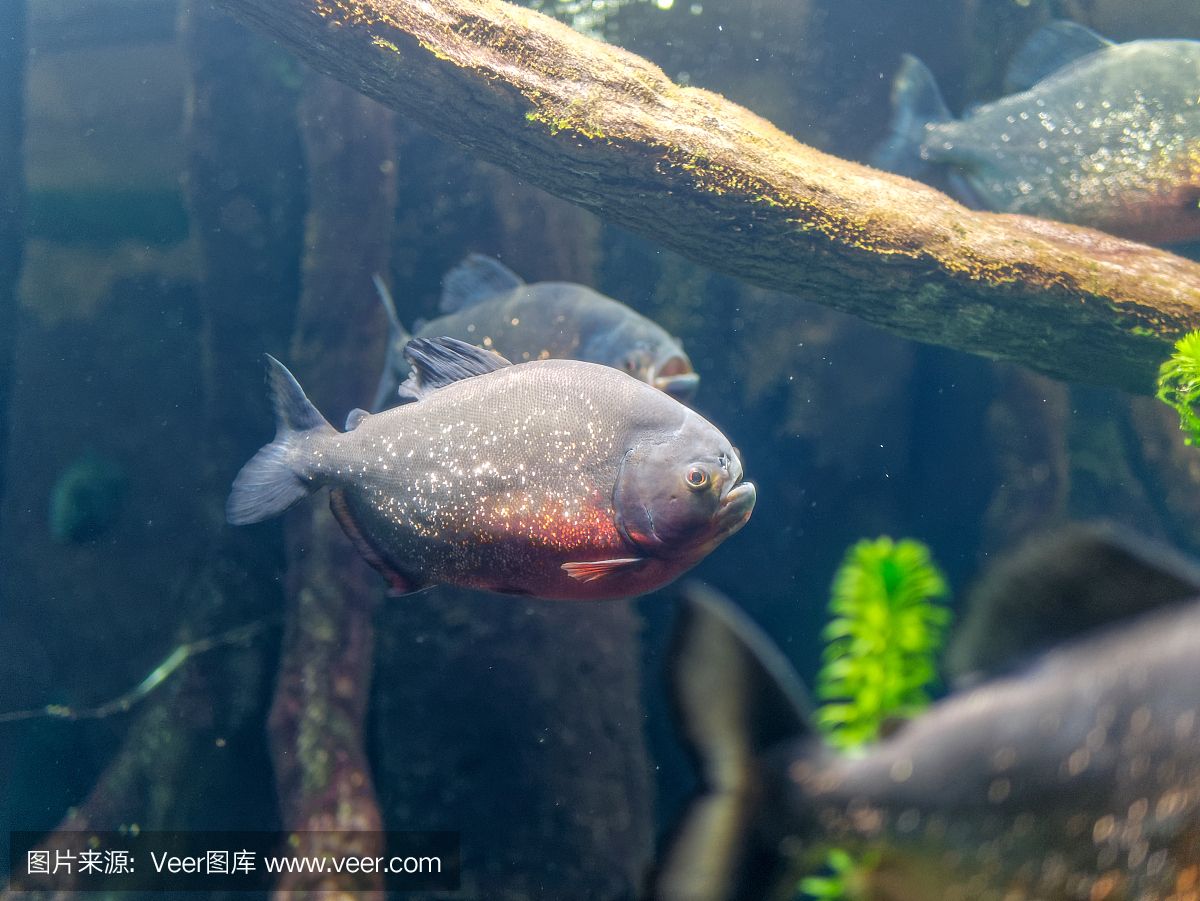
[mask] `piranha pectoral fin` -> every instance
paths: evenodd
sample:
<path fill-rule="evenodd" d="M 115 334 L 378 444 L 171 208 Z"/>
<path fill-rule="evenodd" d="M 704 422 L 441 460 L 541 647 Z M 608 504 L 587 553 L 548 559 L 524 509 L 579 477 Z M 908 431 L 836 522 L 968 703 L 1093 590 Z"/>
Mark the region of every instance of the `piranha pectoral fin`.
<path fill-rule="evenodd" d="M 782 741 L 799 738 L 809 732 L 810 709 L 807 696 L 782 654 L 751 620 L 722 595 L 696 582 L 684 588 L 686 599 L 676 623 L 669 663 L 673 702 L 678 720 L 700 770 L 702 787 L 677 824 L 654 879 L 652 897 L 659 901 L 761 901 L 778 897 L 779 886 L 788 886 L 787 898 L 796 885 L 784 878 L 791 865 L 780 855 L 777 843 L 767 842 L 763 808 L 768 802 L 761 754 Z"/>
<path fill-rule="evenodd" d="M 631 558 L 619 558 L 606 560 L 582 562 L 570 562 L 562 564 L 561 568 L 571 577 L 582 582 L 592 582 L 620 572 L 625 572 L 645 562 L 644 558 L 635 557 Z"/>
<path fill-rule="evenodd" d="M 356 549 L 366 562 L 383 576 L 388 585 L 388 597 L 398 597 L 414 593 L 424 588 L 405 575 L 384 556 L 359 527 L 349 507 L 344 491 L 340 489 L 335 489 L 330 492 L 330 508 L 341 527 Z"/>

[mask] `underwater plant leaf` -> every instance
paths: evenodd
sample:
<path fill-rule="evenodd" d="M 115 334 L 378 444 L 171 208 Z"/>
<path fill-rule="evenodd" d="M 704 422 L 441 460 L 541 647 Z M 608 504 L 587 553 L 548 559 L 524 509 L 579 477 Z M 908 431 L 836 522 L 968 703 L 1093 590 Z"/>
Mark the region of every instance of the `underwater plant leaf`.
<path fill-rule="evenodd" d="M 851 722 L 857 712 L 851 704 L 825 704 L 816 712 L 816 719 L 818 724 Z"/>
<path fill-rule="evenodd" d="M 879 863 L 879 851 L 870 850 L 852 854 L 844 849 L 835 847 L 826 853 L 822 874 L 801 879 L 796 890 L 805 897 L 833 901 L 847 901 L 864 898 L 863 877 Z"/>
<path fill-rule="evenodd" d="M 800 891 L 814 898 L 828 898 L 833 899 L 845 897 L 845 885 L 839 877 L 807 877 L 800 882 Z"/>
<path fill-rule="evenodd" d="M 1193 331 L 1183 336 L 1174 344 L 1174 354 L 1160 366 L 1157 384 L 1156 397 L 1173 408 L 1180 419 L 1180 429 L 1185 432 L 1185 443 L 1190 446 L 1200 443 L 1200 416 L 1197 412 L 1197 406 L 1200 402 L 1200 331 Z"/>
<path fill-rule="evenodd" d="M 932 561 L 928 548 L 915 540 L 894 541 L 887 537 L 860 541 L 849 549 L 833 580 L 829 605 L 831 619 L 821 633 L 826 642 L 814 694 L 823 702 L 817 713 L 817 722 L 831 744 L 846 751 L 876 739 L 882 724 L 889 719 L 914 715 L 929 703 L 927 687 L 937 679 L 936 663 L 950 619 L 950 610 L 936 601 L 947 593 L 946 581 Z"/>
<path fill-rule="evenodd" d="M 850 676 L 856 672 L 856 660 L 845 656 L 840 656 L 835 659 L 831 660 L 823 670 L 824 681 L 829 682 L 840 681 Z"/>
<path fill-rule="evenodd" d="M 835 848 L 829 852 L 827 860 L 829 866 L 837 872 L 842 872 L 848 870 L 854 866 L 854 858 L 847 852 L 843 849 Z"/>
<path fill-rule="evenodd" d="M 855 624 L 853 620 L 846 616 L 843 616 L 832 619 L 821 632 L 822 639 L 828 642 L 835 638 L 839 638 L 851 635 L 855 629 Z"/>

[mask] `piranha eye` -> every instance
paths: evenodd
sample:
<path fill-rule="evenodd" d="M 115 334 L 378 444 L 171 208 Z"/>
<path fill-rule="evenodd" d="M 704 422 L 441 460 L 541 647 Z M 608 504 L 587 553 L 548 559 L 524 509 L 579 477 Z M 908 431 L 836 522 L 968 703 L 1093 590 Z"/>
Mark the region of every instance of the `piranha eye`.
<path fill-rule="evenodd" d="M 702 489 L 708 484 L 709 478 L 708 472 L 702 467 L 697 465 L 693 465 L 688 470 L 685 477 L 688 486 L 694 490 Z"/>

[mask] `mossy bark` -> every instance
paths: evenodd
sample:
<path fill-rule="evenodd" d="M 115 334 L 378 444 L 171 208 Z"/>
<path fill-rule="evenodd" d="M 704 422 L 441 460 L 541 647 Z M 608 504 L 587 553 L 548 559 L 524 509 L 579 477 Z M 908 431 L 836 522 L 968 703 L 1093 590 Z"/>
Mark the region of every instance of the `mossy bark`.
<path fill-rule="evenodd" d="M 220 4 L 296 51 L 304 60 L 540 186 L 695 259 L 750 281 L 849 312 L 912 338 L 1024 363 L 1049 375 L 1148 392 L 1169 339 L 1200 325 L 1200 266 L 1160 251 L 1080 228 L 1017 216 L 972 212 L 931 188 L 818 152 L 793 140 L 759 117 L 711 92 L 674 85 L 657 67 L 623 50 L 591 40 L 540 14 L 496 0 L 219 0 Z"/>
<path fill-rule="evenodd" d="M 4 494 L 7 452 L 8 410 L 19 308 L 18 288 L 24 240 L 24 101 L 26 54 L 25 0 L 0 0 L 0 22 L 5 22 L 6 38 L 0 41 L 0 499 Z"/>

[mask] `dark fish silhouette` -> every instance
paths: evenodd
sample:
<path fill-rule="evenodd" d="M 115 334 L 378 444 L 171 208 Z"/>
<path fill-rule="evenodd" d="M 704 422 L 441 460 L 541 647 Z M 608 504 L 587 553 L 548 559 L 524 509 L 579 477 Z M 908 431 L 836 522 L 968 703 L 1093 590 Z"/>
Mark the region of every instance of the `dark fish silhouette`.
<path fill-rule="evenodd" d="M 1200 597 L 1200 565 L 1169 548 L 1159 546 L 1113 522 L 1076 523 L 1031 537 L 989 569 L 987 576 L 972 588 L 965 601 L 965 613 L 946 652 L 945 669 L 956 685 L 963 686 L 1020 669 L 1033 657 L 1079 634 L 1185 598 Z"/>
<path fill-rule="evenodd" d="M 1200 606 L 1194 586 L 1189 601 L 1171 602 L 1042 655 L 1024 672 L 951 696 L 858 756 L 836 755 L 809 731 L 806 696 L 777 650 L 734 606 L 709 592 L 692 590 L 678 626 L 671 669 L 677 705 L 706 786 L 681 823 L 654 885 L 661 901 L 742 901 L 793 897 L 799 872 L 817 870 L 829 848 L 845 848 L 863 860 L 862 898 L 893 901 L 1002 899 L 1006 901 L 1165 901 L 1196 897 L 1200 882 Z"/>
<path fill-rule="evenodd" d="M 514 365 L 496 354 L 450 338 L 412 340 L 405 352 L 413 371 L 400 392 L 412 402 L 376 415 L 353 411 L 342 434 L 327 423 L 283 365 L 270 358 L 270 378 L 277 419 L 277 436 L 239 472 L 228 500 L 227 518 L 236 525 L 272 517 L 320 486 L 331 486 L 331 508 L 364 557 L 386 577 L 394 595 L 441 583 L 548 598 L 581 599 L 627 597 L 651 591 L 688 569 L 747 521 L 754 505 L 755 488 L 742 480 L 742 462 L 726 438 L 708 421 L 662 392 L 610 367 L 576 361 L 550 360 Z"/>
<path fill-rule="evenodd" d="M 907 54 L 894 82 L 892 136 L 875 157 L 878 167 L 923 179 L 938 167 L 947 170 L 962 200 L 988 209 L 1027 214 L 1096 227 L 1117 235 L 1157 243 L 1172 243 L 1200 238 L 1200 41 L 1147 39 L 1117 45 L 1072 22 L 1056 22 L 1036 32 L 1011 65 L 1007 87 L 1015 93 L 971 109 L 959 121 L 952 118 L 927 67 Z"/>
<path fill-rule="evenodd" d="M 700 381 L 680 343 L 657 324 L 619 302 L 579 284 L 561 282 L 527 283 L 494 259 L 473 253 L 445 276 L 441 305 L 443 315 L 418 327 L 416 337 L 450 336 L 495 351 L 515 363 L 546 359 L 571 359 L 599 363 L 622 370 L 684 401 L 692 398 Z M 389 318 L 390 333 L 387 357 L 373 408 L 377 410 L 395 404 L 397 388 L 410 371 L 403 352 L 411 337 L 400 322 L 392 297 L 378 276 L 374 281 Z"/>
<path fill-rule="evenodd" d="M 85 543 L 101 536 L 114 526 L 121 513 L 129 490 L 129 479 L 123 467 L 114 460 L 89 452 L 77 459 L 56 479 L 50 496 L 49 517 L 51 532 L 57 541 L 65 543 Z"/>

